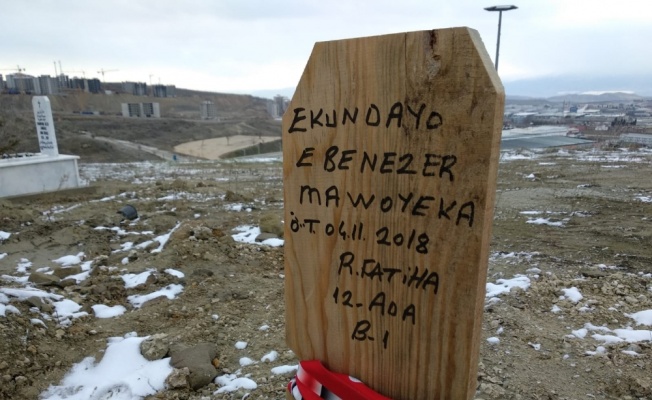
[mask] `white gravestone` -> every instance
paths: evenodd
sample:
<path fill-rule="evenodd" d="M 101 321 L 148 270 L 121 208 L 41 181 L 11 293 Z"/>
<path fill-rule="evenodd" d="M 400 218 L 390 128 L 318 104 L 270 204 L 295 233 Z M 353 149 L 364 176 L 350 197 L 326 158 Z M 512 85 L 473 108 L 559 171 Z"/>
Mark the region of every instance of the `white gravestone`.
<path fill-rule="evenodd" d="M 54 126 L 51 107 L 48 97 L 44 96 L 34 96 L 32 101 L 40 150 L 41 153 L 51 156 L 58 156 L 58 148 Z"/>

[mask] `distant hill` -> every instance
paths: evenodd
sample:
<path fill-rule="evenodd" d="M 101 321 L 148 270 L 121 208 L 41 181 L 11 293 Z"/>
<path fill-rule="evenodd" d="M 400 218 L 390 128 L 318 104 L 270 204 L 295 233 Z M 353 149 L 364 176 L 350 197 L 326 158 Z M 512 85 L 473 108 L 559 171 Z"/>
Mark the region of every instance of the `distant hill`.
<path fill-rule="evenodd" d="M 506 102 L 512 104 L 541 104 L 561 102 L 589 103 L 594 102 L 628 102 L 645 99 L 646 97 L 627 92 L 605 92 L 600 94 L 584 93 L 571 93 L 563 95 L 557 95 L 552 97 L 519 95 L 506 94 Z M 252 94 L 254 96 L 271 99 L 277 95 L 281 95 L 291 99 L 295 88 L 283 88 L 285 89 L 253 91 Z"/>
<path fill-rule="evenodd" d="M 633 93 L 621 92 L 604 92 L 606 93 L 594 94 L 581 93 L 579 94 L 569 94 L 550 97 L 546 100 L 553 102 L 562 102 L 564 101 L 578 103 L 605 102 L 631 102 L 645 99 L 645 97 Z"/>
<path fill-rule="evenodd" d="M 254 96 L 270 99 L 273 99 L 275 96 L 280 95 L 291 99 L 294 93 L 295 89 L 294 87 L 289 87 L 287 88 L 283 88 L 267 90 L 261 90 L 253 91 L 251 94 Z"/>
<path fill-rule="evenodd" d="M 177 118 L 200 119 L 200 105 L 204 100 L 212 101 L 215 105 L 218 117 L 225 119 L 249 117 L 262 118 L 269 118 L 267 107 L 267 99 L 260 98 L 250 95 L 219 93 L 194 91 L 185 89 L 177 89 L 177 96 L 164 98 L 149 96 L 135 96 L 131 94 L 116 92 L 110 95 L 102 94 L 95 94 L 78 91 L 71 91 L 62 94 L 49 96 L 52 106 L 53 112 L 76 113 L 83 111 L 94 111 L 108 115 L 121 115 L 121 103 L 156 102 L 160 104 L 161 117 L 166 118 Z M 0 110 L 23 112 L 32 112 L 31 95 L 11 95 L 5 94 L 0 96 Z"/>
<path fill-rule="evenodd" d="M 513 96 L 507 95 L 505 100 L 506 104 L 510 104 L 537 105 L 543 105 L 552 103 L 548 99 L 532 97 L 524 96 Z"/>
<path fill-rule="evenodd" d="M 630 74 L 620 74 L 616 71 L 607 75 L 600 76 L 586 75 L 569 75 L 547 76 L 523 79 L 512 81 L 503 81 L 507 95 L 520 95 L 538 98 L 547 98 L 551 96 L 558 96 L 564 93 L 591 93 L 595 91 L 608 92 L 633 92 L 643 96 L 652 96 L 652 73 Z"/>
<path fill-rule="evenodd" d="M 63 154 L 73 154 L 81 156 L 81 162 L 125 162 L 152 159 L 150 154 L 136 150 L 125 148 L 93 139 L 97 136 L 123 140 L 171 151 L 175 146 L 185 142 L 238 135 L 257 136 L 281 136 L 281 123 L 272 118 L 267 111 L 267 100 L 249 95 L 201 92 L 177 88 L 177 97 L 160 98 L 119 93 L 109 95 L 78 92 L 49 96 L 52 106 L 59 150 Z M 31 101 L 33 96 L 0 94 L 0 118 L 12 123 L 11 131 L 0 129 L 0 141 L 4 135 L 16 134 L 21 143 L 12 151 L 38 152 L 38 144 Z M 121 116 L 121 103 L 159 102 L 162 118 L 126 118 Z M 219 120 L 200 120 L 200 103 L 207 99 L 215 104 Z M 88 115 L 80 111 L 93 111 L 101 115 Z"/>
<path fill-rule="evenodd" d="M 634 101 L 646 100 L 648 98 L 633 93 L 623 92 L 606 92 L 602 93 L 572 93 L 544 98 L 525 96 L 506 95 L 506 104 L 528 104 L 533 105 L 537 104 L 541 105 L 553 103 L 561 103 L 563 102 L 578 103 L 615 102 L 630 103 Z"/>
<path fill-rule="evenodd" d="M 505 98 L 507 102 L 508 101 L 513 101 L 530 100 L 534 99 L 534 97 L 528 96 L 515 95 L 511 95 L 507 94 Z"/>

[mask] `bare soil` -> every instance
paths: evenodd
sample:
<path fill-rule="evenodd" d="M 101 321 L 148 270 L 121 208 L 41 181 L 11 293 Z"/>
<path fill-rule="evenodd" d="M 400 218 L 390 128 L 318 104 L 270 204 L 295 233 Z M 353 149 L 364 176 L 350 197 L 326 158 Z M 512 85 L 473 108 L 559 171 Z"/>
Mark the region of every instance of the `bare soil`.
<path fill-rule="evenodd" d="M 187 142 L 174 147 L 175 152 L 181 154 L 209 160 L 218 160 L 228 153 L 234 152 L 246 148 L 274 141 L 279 140 L 278 136 L 264 136 L 258 137 L 239 135 L 231 136 L 209 139 Z"/>
<path fill-rule="evenodd" d="M 83 165 L 82 175 L 94 178 L 95 191 L 0 202 L 0 229 L 13 234 L 0 245 L 0 252 L 9 254 L 0 261 L 0 274 L 15 276 L 19 259 L 28 258 L 36 268 L 54 265 L 52 259 L 81 252 L 94 261 L 95 271 L 85 283 L 50 290 L 79 302 L 88 311 L 93 304 L 124 305 L 129 311 L 118 318 L 100 319 L 91 316 L 79 318 L 68 328 L 47 320 L 45 328 L 32 325 L 29 303 L 12 302 L 22 313 L 0 317 L 0 399 L 34 399 L 51 384 L 57 384 L 73 364 L 90 355 L 101 357 L 107 338 L 135 331 L 141 336 L 165 333 L 176 342 L 190 344 L 209 342 L 219 346 L 219 374 L 241 370 L 259 384 L 247 399 L 282 399 L 290 375 L 274 375 L 269 371 L 274 366 L 298 363 L 284 342 L 283 249 L 234 242 L 230 236 L 234 227 L 244 224 L 257 225 L 269 213 L 283 217 L 281 163 L 247 164 L 207 162 L 184 164 L 156 163 Z M 652 341 L 606 345 L 588 335 L 583 339 L 567 336 L 588 324 L 616 328 L 651 329 L 635 325 L 625 314 L 652 308 L 652 203 L 640 199 L 652 196 L 652 152 L 608 151 L 548 152 L 537 157 L 501 162 L 488 281 L 523 275 L 531 279 L 529 290 L 515 289 L 486 304 L 483 325 L 483 341 L 476 399 L 652 399 Z M 129 254 L 118 251 L 125 241 L 141 242 L 148 238 L 133 234 L 119 236 L 111 231 L 94 229 L 99 226 L 117 227 L 136 232 L 152 230 L 156 236 L 170 231 L 178 222 L 182 224 L 159 254 L 139 249 L 125 266 L 120 261 Z M 198 390 L 168 389 L 149 399 L 245 399 L 247 390 L 213 396 L 215 383 Z M 148 268 L 174 268 L 186 274 L 182 280 L 159 272 L 156 280 L 136 289 L 124 289 L 118 276 L 126 271 L 138 273 Z M 126 299 L 129 294 L 148 292 L 172 283 L 181 283 L 185 291 L 175 300 L 157 300 L 135 310 Z M 127 203 L 135 205 L 142 217 L 134 226 L 122 224 L 116 212 Z M 278 360 L 242 368 L 237 361 L 245 355 L 257 361 L 272 349 L 281 353 Z M 578 304 L 561 298 L 563 288 L 577 287 L 585 297 Z M 562 226 L 527 223 L 535 218 L 545 218 Z M 249 341 L 245 354 L 234 348 L 235 341 Z M 198 239 L 192 233 L 207 227 L 212 234 Z M 233 211 L 233 204 L 245 204 L 251 211 Z M 485 338 L 498 337 L 501 343 L 491 345 Z M 0 287 L 18 286 L 10 281 L 0 281 Z M 602 345 L 606 352 L 588 355 Z M 264 334 L 258 329 L 264 324 L 270 327 Z M 623 350 L 635 351 L 639 356 L 627 355 Z M 176 194 L 177 200 L 163 199 Z M 555 304 L 561 311 L 551 312 Z"/>

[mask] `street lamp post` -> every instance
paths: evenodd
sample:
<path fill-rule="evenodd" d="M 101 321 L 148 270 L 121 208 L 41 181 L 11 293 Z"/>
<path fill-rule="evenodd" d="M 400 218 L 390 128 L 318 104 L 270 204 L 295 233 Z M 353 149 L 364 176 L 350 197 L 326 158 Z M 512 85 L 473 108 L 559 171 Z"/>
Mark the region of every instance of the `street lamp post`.
<path fill-rule="evenodd" d="M 485 10 L 490 11 L 495 11 L 499 12 L 498 32 L 497 39 L 496 53 L 495 62 L 495 68 L 498 72 L 499 53 L 500 43 L 501 29 L 502 17 L 502 12 L 517 9 L 518 7 L 511 5 L 499 5 L 497 6 L 493 6 L 484 8 Z"/>

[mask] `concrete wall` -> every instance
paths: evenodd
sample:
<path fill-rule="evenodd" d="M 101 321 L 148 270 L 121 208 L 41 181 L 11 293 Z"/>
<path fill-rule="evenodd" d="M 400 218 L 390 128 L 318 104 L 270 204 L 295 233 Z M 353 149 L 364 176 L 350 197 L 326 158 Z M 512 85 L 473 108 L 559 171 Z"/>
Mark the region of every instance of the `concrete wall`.
<path fill-rule="evenodd" d="M 38 155 L 31 157 L 24 158 L 0 159 L 0 198 L 29 194 L 43 193 L 66 189 L 77 188 L 81 186 L 77 164 L 78 156 L 64 155 L 53 156 Z"/>

